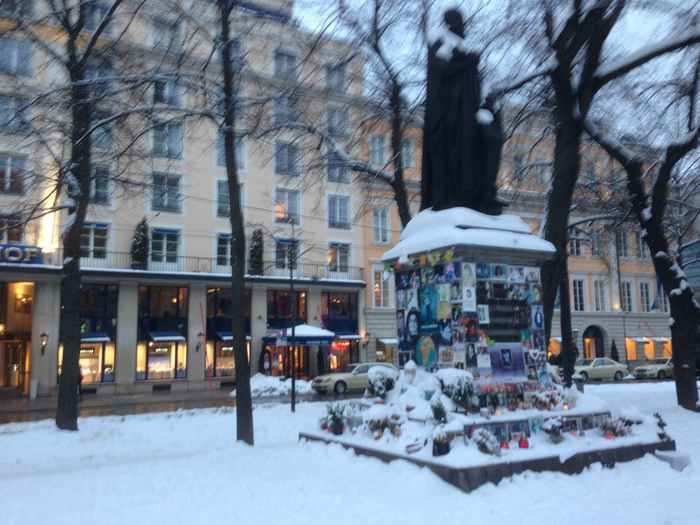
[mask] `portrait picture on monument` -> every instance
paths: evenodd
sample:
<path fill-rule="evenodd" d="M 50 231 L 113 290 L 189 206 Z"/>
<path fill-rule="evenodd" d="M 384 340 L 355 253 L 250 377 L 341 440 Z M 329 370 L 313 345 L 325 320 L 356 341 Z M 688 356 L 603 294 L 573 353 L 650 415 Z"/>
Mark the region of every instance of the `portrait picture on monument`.
<path fill-rule="evenodd" d="M 462 286 L 460 281 L 453 281 L 450 285 L 450 302 L 455 303 L 462 303 Z"/>
<path fill-rule="evenodd" d="M 452 328 L 452 323 L 451 319 L 449 320 L 442 320 L 438 321 L 438 326 L 440 339 L 439 344 L 442 345 L 452 345 L 453 341 Z"/>
<path fill-rule="evenodd" d="M 471 313 L 463 313 L 459 323 L 464 327 L 465 337 L 465 342 L 474 342 L 478 341 L 479 337 L 479 322 L 477 314 Z"/>
<path fill-rule="evenodd" d="M 540 269 L 536 267 L 525 267 L 525 278 L 526 282 L 531 283 L 540 283 Z"/>
<path fill-rule="evenodd" d="M 462 286 L 472 287 L 476 287 L 476 271 L 474 263 L 462 263 Z"/>
<path fill-rule="evenodd" d="M 489 351 L 494 378 L 498 380 L 519 382 L 527 380 L 524 354 L 519 341 L 510 343 L 494 343 L 489 349 Z"/>
<path fill-rule="evenodd" d="M 398 337 L 399 343 L 406 341 L 405 311 L 402 309 L 397 309 L 396 313 Z"/>
<path fill-rule="evenodd" d="M 453 262 L 445 264 L 444 269 L 444 274 L 445 282 L 449 282 L 458 281 L 461 279 L 461 263 L 457 262 Z"/>
<path fill-rule="evenodd" d="M 451 318 L 453 323 L 455 324 L 459 324 L 459 320 L 462 314 L 462 309 L 461 305 L 452 304 L 452 314 Z"/>
<path fill-rule="evenodd" d="M 434 287 L 437 289 L 438 295 L 438 300 L 441 302 L 451 302 L 451 284 L 443 283 L 445 284 L 439 284 Z"/>
<path fill-rule="evenodd" d="M 534 305 L 531 307 L 532 319 L 532 325 L 533 329 L 539 330 L 544 329 L 544 313 L 542 305 Z"/>
<path fill-rule="evenodd" d="M 518 284 L 526 282 L 526 275 L 525 268 L 520 266 L 509 266 L 508 282 L 511 283 L 518 283 Z"/>
<path fill-rule="evenodd" d="M 437 361 L 437 349 L 434 341 L 431 336 L 422 336 L 418 341 L 415 354 L 415 361 L 417 365 L 422 366 L 427 369 L 433 368 Z"/>
<path fill-rule="evenodd" d="M 420 281 L 419 274 L 417 270 L 410 270 L 406 271 L 396 272 L 395 277 L 396 286 L 397 290 L 412 289 L 418 288 L 420 285 Z"/>
<path fill-rule="evenodd" d="M 502 300 L 508 299 L 508 285 L 504 282 L 490 282 L 490 293 L 489 298 L 492 299 L 504 299 Z"/>
<path fill-rule="evenodd" d="M 476 280 L 487 280 L 491 278 L 491 265 L 486 263 L 476 263 Z"/>
<path fill-rule="evenodd" d="M 437 311 L 439 300 L 437 291 L 435 285 L 425 285 L 420 290 L 419 302 L 420 308 L 420 328 L 422 333 L 426 333 L 435 330 L 437 327 Z"/>
<path fill-rule="evenodd" d="M 489 305 L 477 305 L 477 310 L 479 325 L 486 325 L 490 324 Z"/>
<path fill-rule="evenodd" d="M 476 343 L 468 343 L 466 346 L 466 368 L 475 368 L 478 366 L 477 359 L 477 348 Z"/>
<path fill-rule="evenodd" d="M 478 281 L 476 289 L 476 302 L 484 304 L 492 297 L 491 290 L 491 283 L 488 281 Z"/>
<path fill-rule="evenodd" d="M 475 287 L 463 286 L 462 291 L 462 310 L 470 312 L 476 312 L 477 299 L 477 295 Z"/>
<path fill-rule="evenodd" d="M 405 322 L 404 333 L 405 339 L 400 346 L 404 350 L 413 350 L 420 335 L 420 326 L 419 313 L 417 309 L 410 309 L 405 316 Z"/>
<path fill-rule="evenodd" d="M 501 264 L 493 264 L 491 272 L 492 272 L 491 281 L 506 281 L 507 277 L 508 270 L 508 266 Z"/>

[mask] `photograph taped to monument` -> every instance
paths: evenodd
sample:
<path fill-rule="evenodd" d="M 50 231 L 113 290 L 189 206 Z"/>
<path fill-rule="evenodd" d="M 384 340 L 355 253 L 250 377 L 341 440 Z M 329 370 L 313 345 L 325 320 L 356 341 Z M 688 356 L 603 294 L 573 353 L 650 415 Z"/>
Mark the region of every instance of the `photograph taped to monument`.
<path fill-rule="evenodd" d="M 519 341 L 508 343 L 494 343 L 489 348 L 489 353 L 491 360 L 491 366 L 493 374 L 494 382 L 522 382 L 527 381 L 524 353 Z"/>

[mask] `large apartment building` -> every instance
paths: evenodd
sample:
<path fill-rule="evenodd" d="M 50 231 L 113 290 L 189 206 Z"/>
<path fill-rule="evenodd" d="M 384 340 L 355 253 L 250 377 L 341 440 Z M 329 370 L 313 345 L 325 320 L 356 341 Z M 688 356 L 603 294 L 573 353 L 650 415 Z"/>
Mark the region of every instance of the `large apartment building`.
<path fill-rule="evenodd" d="M 81 299 L 82 339 L 80 362 L 84 389 L 108 393 L 207 388 L 230 385 L 235 374 L 231 341 L 229 200 L 223 164 L 223 144 L 216 124 L 196 119 L 168 119 L 144 134 L 138 157 L 128 167 L 129 180 L 141 181 L 126 190 L 111 173 L 117 163 L 96 161 L 91 204 L 81 238 L 83 286 Z M 363 226 L 356 220 L 363 198 L 349 171 L 330 158 L 308 158 L 307 138 L 282 126 L 274 132 L 251 134 L 243 125 L 237 151 L 248 246 L 256 245 L 246 274 L 248 348 L 253 371 L 283 376 L 291 371 L 285 329 L 296 325 L 296 369 L 303 378 L 368 358 L 364 323 L 365 283 Z M 25 225 L 11 212 L 18 201 L 29 201 L 49 185 L 22 183 L 45 168 L 33 142 L 8 125 L 0 129 L 0 331 L 0 389 L 27 394 L 33 381 L 41 396 L 55 391 L 62 357 L 60 316 L 61 232 L 69 216 L 64 212 L 52 213 Z M 292 19 L 292 0 L 261 0 L 241 3 L 241 37 L 235 41 L 237 54 L 245 59 L 240 92 L 269 98 L 269 129 L 294 115 L 298 103 L 337 141 L 346 141 L 350 149 L 358 142 L 351 132 L 362 90 L 362 63 L 337 57 L 344 51 L 332 41 L 308 57 L 308 37 Z M 195 47 L 187 62 L 195 66 L 210 58 L 206 46 L 192 46 L 191 14 L 177 18 L 148 1 L 149 10 L 110 30 L 110 36 L 126 30 L 121 46 L 133 47 L 147 67 L 155 58 L 171 63 L 170 48 Z M 31 81 L 46 87 L 56 73 L 41 47 L 5 34 L 0 40 L 3 49 L 12 49 L 15 58 L 0 60 L 0 100 L 3 116 L 20 97 L 15 86 Z M 200 100 L 182 85 L 166 77 L 148 83 L 142 97 L 165 116 Z M 148 258 L 135 260 L 132 243 L 146 243 Z M 39 16 L 48 3 L 36 0 L 32 15 Z M 27 15 L 23 8 L 3 15 Z M 117 133 L 100 146 L 118 141 Z"/>

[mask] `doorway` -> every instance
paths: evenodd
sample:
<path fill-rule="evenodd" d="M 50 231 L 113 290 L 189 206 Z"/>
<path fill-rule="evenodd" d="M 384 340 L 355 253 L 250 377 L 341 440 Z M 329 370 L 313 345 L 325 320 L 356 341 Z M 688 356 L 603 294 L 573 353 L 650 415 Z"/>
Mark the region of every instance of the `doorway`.
<path fill-rule="evenodd" d="M 0 343 L 0 398 L 7 398 L 16 397 L 26 393 L 28 385 L 28 375 L 29 371 L 27 345 L 26 341 L 22 340 L 2 340 Z"/>
<path fill-rule="evenodd" d="M 603 335 L 602 328 L 591 324 L 583 333 L 584 353 L 584 359 L 592 359 L 605 356 Z"/>

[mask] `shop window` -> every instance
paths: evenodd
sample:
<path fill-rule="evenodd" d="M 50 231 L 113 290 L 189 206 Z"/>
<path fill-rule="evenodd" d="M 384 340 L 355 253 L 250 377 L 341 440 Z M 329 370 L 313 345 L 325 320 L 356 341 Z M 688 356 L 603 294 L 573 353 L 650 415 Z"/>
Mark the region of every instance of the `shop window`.
<path fill-rule="evenodd" d="M 187 345 L 183 342 L 151 342 L 145 343 L 140 343 L 137 347 L 137 367 L 136 380 L 149 380 L 182 379 L 186 378 L 187 364 Z"/>
<path fill-rule="evenodd" d="M 83 385 L 89 384 L 110 383 L 115 381 L 115 344 L 111 343 L 84 343 L 80 344 L 79 367 Z M 58 376 L 60 377 L 63 363 L 64 347 L 61 343 L 58 349 Z"/>
<path fill-rule="evenodd" d="M 139 291 L 139 332 L 138 336 L 140 341 L 147 341 L 151 332 L 175 332 L 184 337 L 187 337 L 187 315 L 188 293 L 187 288 L 156 286 L 140 286 Z"/>
<path fill-rule="evenodd" d="M 328 329 L 337 333 L 356 334 L 358 329 L 357 293 L 323 292 L 321 300 L 323 326 Z"/>

